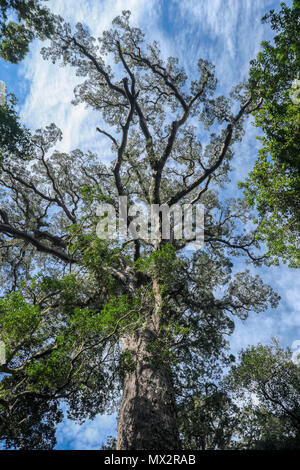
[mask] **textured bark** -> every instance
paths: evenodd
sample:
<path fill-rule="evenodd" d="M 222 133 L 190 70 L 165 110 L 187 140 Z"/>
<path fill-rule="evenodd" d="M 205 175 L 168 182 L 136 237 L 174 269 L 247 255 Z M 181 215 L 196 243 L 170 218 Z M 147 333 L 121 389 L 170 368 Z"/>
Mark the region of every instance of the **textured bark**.
<path fill-rule="evenodd" d="M 117 449 L 122 450 L 176 450 L 180 449 L 173 384 L 169 368 L 166 364 L 157 364 L 147 360 L 150 356 L 147 347 L 155 336 L 151 330 L 137 332 L 122 339 L 123 351 L 130 351 L 135 362 L 135 370 L 126 373 L 124 381 L 122 402 L 119 415 Z"/>

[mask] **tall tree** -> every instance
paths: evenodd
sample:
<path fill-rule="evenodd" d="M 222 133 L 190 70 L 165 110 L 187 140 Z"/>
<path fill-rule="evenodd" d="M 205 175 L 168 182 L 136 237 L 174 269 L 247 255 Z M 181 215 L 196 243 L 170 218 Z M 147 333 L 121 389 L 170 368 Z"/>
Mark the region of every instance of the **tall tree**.
<path fill-rule="evenodd" d="M 213 96 L 216 85 L 213 66 L 201 58 L 198 63 L 199 73 L 197 80 L 189 79 L 175 58 L 162 61 L 157 43 L 145 46 L 142 31 L 129 25 L 129 12 L 125 11 L 97 42 L 80 23 L 74 32 L 61 19 L 50 47 L 42 50 L 45 58 L 75 66 L 77 75 L 86 78 L 75 90 L 75 104 L 83 102 L 102 116 L 105 127 L 96 130 L 110 141 L 113 157 L 112 164 L 104 165 L 94 153 L 75 150 L 68 155 L 50 150 L 61 137 L 61 133 L 53 124 L 33 137 L 32 162 L 18 161 L 12 157 L 2 164 L 0 225 L 2 261 L 2 282 L 7 292 L 2 301 L 1 336 L 6 345 L 6 362 L 0 369 L 5 375 L 1 392 L 0 410 L 4 419 L 24 395 L 52 401 L 64 398 L 68 403 L 70 416 L 81 420 L 118 405 L 119 392 L 123 391 L 119 412 L 117 449 L 180 449 L 177 404 L 203 381 L 209 362 L 228 361 L 226 335 L 233 333 L 235 316 L 245 319 L 251 309 L 258 312 L 277 304 L 278 296 L 256 276 L 251 276 L 248 270 L 233 275 L 231 257 L 243 255 L 256 265 L 266 258 L 257 250 L 256 232 L 247 231 L 244 224 L 248 216 L 248 206 L 241 200 L 223 200 L 221 191 L 229 175 L 233 144 L 243 137 L 243 120 L 258 104 L 238 86 L 229 98 Z M 136 235 L 125 240 L 103 240 L 97 236 L 97 207 L 102 203 L 110 204 L 119 212 L 119 196 L 127 197 L 130 206 L 138 200 L 144 205 L 204 204 L 205 208 L 205 247 L 187 256 L 185 251 L 190 239 L 175 239 L 173 226 L 168 237 L 163 238 L 161 219 L 157 236 L 154 240 L 136 228 Z M 138 221 L 132 215 L 126 221 L 132 234 Z M 107 54 L 115 60 L 115 74 L 105 60 Z M 202 149 L 201 139 L 209 137 L 209 143 Z M 230 108 L 238 103 L 239 108 L 235 115 Z M 202 127 L 215 131 L 208 137 Z"/>
<path fill-rule="evenodd" d="M 240 186 L 245 187 L 245 192 L 248 202 L 257 209 L 259 226 L 258 236 L 267 243 L 269 256 L 273 263 L 278 263 L 280 259 L 294 267 L 299 267 L 300 263 L 300 158 L 300 100 L 299 96 L 300 86 L 299 76 L 300 64 L 300 0 L 294 0 L 292 9 L 282 2 L 280 11 L 276 14 L 273 9 L 262 20 L 271 24 L 272 30 L 276 32 L 273 42 L 267 41 L 262 42 L 262 50 L 251 64 L 249 87 L 253 99 L 259 97 L 263 100 L 262 105 L 254 114 L 256 126 L 262 130 L 263 135 L 260 139 L 262 146 L 257 160 L 245 183 Z"/>

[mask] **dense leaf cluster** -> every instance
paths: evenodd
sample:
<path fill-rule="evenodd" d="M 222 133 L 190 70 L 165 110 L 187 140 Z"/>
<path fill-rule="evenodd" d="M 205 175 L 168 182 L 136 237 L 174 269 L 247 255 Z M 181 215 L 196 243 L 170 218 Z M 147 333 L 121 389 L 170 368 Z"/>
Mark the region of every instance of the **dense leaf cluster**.
<path fill-rule="evenodd" d="M 48 9 L 43 6 L 39 0 L 0 0 L 0 57 L 9 62 L 16 63 L 22 60 L 28 52 L 30 43 L 37 35 L 41 40 L 51 35 L 54 31 L 53 18 Z"/>

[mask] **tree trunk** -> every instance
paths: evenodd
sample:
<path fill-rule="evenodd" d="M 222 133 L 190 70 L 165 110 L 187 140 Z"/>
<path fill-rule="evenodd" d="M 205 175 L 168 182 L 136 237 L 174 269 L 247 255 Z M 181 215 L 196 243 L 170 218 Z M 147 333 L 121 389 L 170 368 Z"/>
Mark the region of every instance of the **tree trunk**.
<path fill-rule="evenodd" d="M 122 401 L 119 415 L 118 428 L 117 450 L 176 450 L 180 449 L 174 392 L 171 374 L 168 365 L 155 362 L 155 354 L 150 356 L 147 346 L 152 345 L 156 335 L 150 329 L 139 331 L 122 338 L 122 350 L 131 352 L 131 356 L 135 364 L 134 369 L 126 372 L 124 380 Z"/>

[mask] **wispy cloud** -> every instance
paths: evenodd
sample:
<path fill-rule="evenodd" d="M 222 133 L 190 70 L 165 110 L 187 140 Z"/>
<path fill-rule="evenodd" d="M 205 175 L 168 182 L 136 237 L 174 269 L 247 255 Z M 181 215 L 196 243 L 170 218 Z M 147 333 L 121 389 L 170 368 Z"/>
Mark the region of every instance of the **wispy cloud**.
<path fill-rule="evenodd" d="M 82 425 L 69 420 L 65 420 L 60 424 L 58 426 L 56 435 L 58 443 L 56 447 L 58 449 L 83 450 L 99 450 L 102 444 L 106 442 L 107 436 L 115 434 L 116 423 L 116 419 L 115 415 L 110 416 L 104 415 L 99 415 L 93 420 L 88 420 Z"/>
<path fill-rule="evenodd" d="M 228 1 L 216 0 L 207 1 L 203 0 L 187 0 L 183 2 L 179 0 L 175 0 L 169 3 L 169 15 L 173 21 L 177 39 L 176 43 L 178 49 L 190 66 L 195 63 L 198 57 L 203 57 L 213 62 L 216 66 L 217 75 L 223 88 L 229 87 L 246 77 L 249 66 L 249 60 L 255 57 L 262 39 L 268 35 L 268 27 L 261 24 L 261 17 L 276 3 L 278 7 L 280 3 L 269 0 L 232 0 Z"/>

